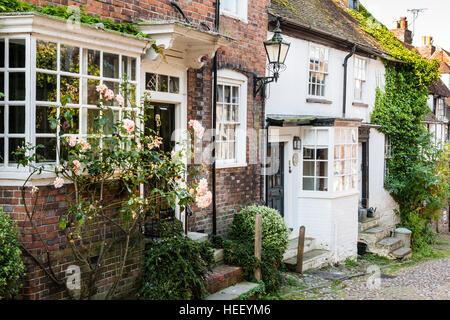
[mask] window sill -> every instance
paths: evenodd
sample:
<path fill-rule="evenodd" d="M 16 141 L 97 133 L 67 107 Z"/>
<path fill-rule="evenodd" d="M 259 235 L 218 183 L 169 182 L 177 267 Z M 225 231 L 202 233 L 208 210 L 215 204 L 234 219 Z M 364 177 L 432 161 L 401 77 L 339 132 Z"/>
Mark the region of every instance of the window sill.
<path fill-rule="evenodd" d="M 248 24 L 248 19 L 241 16 L 238 16 L 234 14 L 225 11 L 221 11 L 220 14 L 227 17 L 231 18 L 235 20 L 238 20 L 246 24 Z"/>
<path fill-rule="evenodd" d="M 368 108 L 369 106 L 370 105 L 360 102 L 353 102 L 352 105 L 356 107 L 361 107 Z"/>
<path fill-rule="evenodd" d="M 307 98 L 306 101 L 308 103 L 326 104 L 332 104 L 332 101 L 326 99 L 316 98 Z"/>
<path fill-rule="evenodd" d="M 319 191 L 301 191 L 298 197 L 299 198 L 320 199 L 335 199 L 349 197 L 359 195 L 359 192 L 354 190 L 351 190 L 343 192 Z"/>
<path fill-rule="evenodd" d="M 217 162 L 216 165 L 216 169 L 220 169 L 235 168 L 246 167 L 249 165 L 246 163 L 223 163 Z"/>

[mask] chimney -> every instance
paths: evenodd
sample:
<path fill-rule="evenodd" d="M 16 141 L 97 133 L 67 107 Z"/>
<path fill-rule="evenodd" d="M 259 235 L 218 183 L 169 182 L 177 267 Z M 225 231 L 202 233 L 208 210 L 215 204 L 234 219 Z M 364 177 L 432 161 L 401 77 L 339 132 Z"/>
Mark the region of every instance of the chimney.
<path fill-rule="evenodd" d="M 412 44 L 413 40 L 412 37 L 412 33 L 413 32 L 408 29 L 408 22 L 406 17 L 401 17 L 396 23 L 396 29 L 391 30 L 389 31 L 393 32 L 397 39 L 405 43 L 413 45 Z"/>
<path fill-rule="evenodd" d="M 433 55 L 436 50 L 436 48 L 433 44 L 433 37 L 429 36 L 422 36 L 422 42 L 421 46 L 417 48 L 418 52 L 422 55 L 427 57 L 431 57 L 431 55 Z"/>

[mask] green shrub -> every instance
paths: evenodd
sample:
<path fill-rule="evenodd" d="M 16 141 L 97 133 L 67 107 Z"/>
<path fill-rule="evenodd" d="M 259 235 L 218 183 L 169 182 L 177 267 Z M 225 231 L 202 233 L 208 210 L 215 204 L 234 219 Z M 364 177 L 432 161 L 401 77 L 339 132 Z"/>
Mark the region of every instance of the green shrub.
<path fill-rule="evenodd" d="M 11 299 L 17 294 L 20 287 L 20 279 L 24 271 L 24 265 L 21 259 L 21 252 L 17 238 L 17 232 L 14 224 L 6 213 L 5 215 L 0 208 L 0 300 L 5 299 Z"/>
<path fill-rule="evenodd" d="M 146 254 L 143 276 L 143 283 L 140 293 L 141 299 L 152 300 L 184 300 L 201 299 L 206 293 L 206 287 L 204 281 L 204 276 L 207 271 L 211 270 L 214 260 L 211 245 L 208 241 L 199 243 L 192 240 L 184 236 L 179 230 L 172 230 L 165 230 L 160 241 L 154 241 Z"/>
<path fill-rule="evenodd" d="M 276 290 L 280 283 L 280 276 L 278 272 L 278 268 L 281 262 L 288 243 L 288 230 L 283 219 L 278 211 L 264 206 L 249 206 L 234 216 L 233 222 L 230 228 L 229 233 L 230 241 L 224 241 L 224 258 L 227 263 L 237 264 L 243 268 L 245 277 L 250 280 L 254 280 L 254 269 L 261 266 L 262 274 L 262 279 L 268 292 Z M 260 264 L 254 256 L 254 244 L 255 218 L 257 214 L 261 214 L 262 218 L 262 260 Z"/>

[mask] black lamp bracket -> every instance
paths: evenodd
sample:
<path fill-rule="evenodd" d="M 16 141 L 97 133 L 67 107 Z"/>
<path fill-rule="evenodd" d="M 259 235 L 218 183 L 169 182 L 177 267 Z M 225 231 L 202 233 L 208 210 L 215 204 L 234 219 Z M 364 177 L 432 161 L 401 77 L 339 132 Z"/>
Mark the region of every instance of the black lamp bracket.
<path fill-rule="evenodd" d="M 272 76 L 270 77 L 254 77 L 254 84 L 253 88 L 254 93 L 254 97 L 256 97 L 259 92 L 261 91 L 261 95 L 263 93 L 262 89 L 268 84 L 274 82 L 276 82 L 278 78 L 277 76 Z"/>

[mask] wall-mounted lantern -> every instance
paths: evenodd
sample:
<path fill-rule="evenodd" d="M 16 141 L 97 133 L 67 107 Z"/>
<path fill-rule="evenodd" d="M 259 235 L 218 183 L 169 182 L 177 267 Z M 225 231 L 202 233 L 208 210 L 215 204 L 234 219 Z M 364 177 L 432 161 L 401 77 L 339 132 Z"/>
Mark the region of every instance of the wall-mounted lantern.
<path fill-rule="evenodd" d="M 300 138 L 300 137 L 295 136 L 297 137 L 294 137 L 293 140 L 293 150 L 298 151 L 300 151 L 302 147 L 302 142 Z"/>
<path fill-rule="evenodd" d="M 268 67 L 269 71 L 273 73 L 273 76 L 269 77 L 254 77 L 254 97 L 269 83 L 273 82 L 277 82 L 280 73 L 286 69 L 285 61 L 290 47 L 290 43 L 286 42 L 281 35 L 280 21 L 278 20 L 272 39 L 264 42 L 264 45 L 269 63 Z"/>

